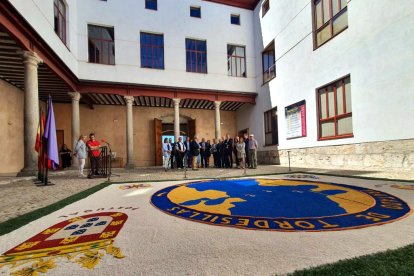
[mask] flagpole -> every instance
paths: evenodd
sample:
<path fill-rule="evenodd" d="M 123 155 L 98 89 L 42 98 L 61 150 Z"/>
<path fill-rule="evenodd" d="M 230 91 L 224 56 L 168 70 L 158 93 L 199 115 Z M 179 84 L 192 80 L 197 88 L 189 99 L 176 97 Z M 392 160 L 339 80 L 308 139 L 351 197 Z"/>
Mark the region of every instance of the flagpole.
<path fill-rule="evenodd" d="M 41 173 L 41 168 L 42 146 L 42 128 L 41 123 L 42 117 L 41 115 L 42 111 L 40 107 L 39 109 L 39 125 L 38 123 L 39 129 L 39 134 L 40 146 L 38 150 L 38 158 L 37 163 L 38 173 L 37 177 L 38 181 L 42 182 Z"/>
<path fill-rule="evenodd" d="M 45 138 L 43 139 L 44 143 L 43 142 L 44 148 L 43 147 L 44 152 L 44 176 L 43 182 L 45 186 L 48 184 L 48 177 L 49 159 L 47 147 L 47 140 L 49 140 Z M 49 116 L 50 108 L 50 104 L 48 100 L 47 105 L 47 119 Z M 50 98 L 50 95 L 49 96 Z"/>

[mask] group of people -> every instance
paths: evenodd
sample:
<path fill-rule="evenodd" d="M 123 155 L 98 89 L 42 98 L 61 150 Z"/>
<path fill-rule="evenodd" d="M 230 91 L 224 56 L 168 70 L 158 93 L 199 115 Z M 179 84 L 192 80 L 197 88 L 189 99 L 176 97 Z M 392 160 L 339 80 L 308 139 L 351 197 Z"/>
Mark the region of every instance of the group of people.
<path fill-rule="evenodd" d="M 254 139 L 254 135 L 245 133 L 242 137 L 232 137 L 228 134 L 220 139 L 213 139 L 212 145 L 209 140 L 202 138 L 200 143 L 196 135 L 191 141 L 189 136 L 184 143 L 181 137 L 178 137 L 178 141 L 174 143 L 171 138 L 169 139 L 165 138 L 162 146 L 163 162 L 163 166 L 165 170 L 176 168 L 183 169 L 185 166 L 194 170 L 201 168 L 206 168 L 210 166 L 210 160 L 213 155 L 214 167 L 219 168 L 233 168 L 235 162 L 237 168 L 243 169 L 246 167 L 257 169 L 257 151 L 258 145 L 257 140 Z"/>
<path fill-rule="evenodd" d="M 73 156 L 78 159 L 79 166 L 78 170 L 79 174 L 79 177 L 85 177 L 84 170 L 86 160 L 89 156 L 91 164 L 91 168 L 90 175 L 98 174 L 98 170 L 100 151 L 101 146 L 99 141 L 95 139 L 95 134 L 91 133 L 89 136 L 89 140 L 87 140 L 87 136 L 81 134 L 76 144 L 73 152 Z M 62 167 L 63 169 L 71 167 L 72 159 L 72 152 L 65 143 L 61 148 L 60 152 L 62 163 Z"/>

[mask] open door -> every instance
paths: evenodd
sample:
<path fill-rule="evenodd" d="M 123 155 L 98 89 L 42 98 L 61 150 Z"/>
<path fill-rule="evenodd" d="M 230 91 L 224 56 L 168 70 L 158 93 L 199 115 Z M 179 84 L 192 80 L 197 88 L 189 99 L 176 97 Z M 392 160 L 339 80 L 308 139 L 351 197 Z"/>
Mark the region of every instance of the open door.
<path fill-rule="evenodd" d="M 162 160 L 162 120 L 156 119 L 155 117 L 154 121 L 154 125 L 155 143 L 155 166 L 162 166 L 163 161 Z"/>
<path fill-rule="evenodd" d="M 196 121 L 195 119 L 193 120 L 188 120 L 188 135 L 190 138 L 191 141 L 194 137 L 196 133 Z"/>

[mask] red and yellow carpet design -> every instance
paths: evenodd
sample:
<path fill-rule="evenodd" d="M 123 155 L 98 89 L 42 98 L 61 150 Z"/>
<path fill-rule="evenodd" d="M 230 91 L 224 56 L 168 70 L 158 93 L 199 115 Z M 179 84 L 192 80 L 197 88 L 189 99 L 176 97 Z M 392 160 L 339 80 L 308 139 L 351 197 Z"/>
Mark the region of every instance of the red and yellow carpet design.
<path fill-rule="evenodd" d="M 57 223 L 4 253 L 0 258 L 0 267 L 8 266 L 16 269 L 12 275 L 36 275 L 40 272 L 44 273 L 56 267 L 55 259 L 60 258 L 67 258 L 68 261 L 78 264 L 86 268 L 92 269 L 98 264 L 105 254 L 109 254 L 116 258 L 122 258 L 124 257 L 120 249 L 114 246 L 114 240 L 127 220 L 128 216 L 124 213 L 118 212 L 102 212 L 77 217 Z"/>

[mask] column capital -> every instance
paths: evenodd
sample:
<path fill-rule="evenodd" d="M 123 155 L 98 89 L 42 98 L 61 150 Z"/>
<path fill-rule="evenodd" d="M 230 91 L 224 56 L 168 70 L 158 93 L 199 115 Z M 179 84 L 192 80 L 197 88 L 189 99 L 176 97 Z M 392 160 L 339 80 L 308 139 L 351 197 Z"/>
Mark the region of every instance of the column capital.
<path fill-rule="evenodd" d="M 126 95 L 128 96 L 124 96 L 125 102 L 126 100 L 127 105 L 132 105 L 134 101 L 134 96 L 130 96 Z"/>
<path fill-rule="evenodd" d="M 215 108 L 219 108 L 222 102 L 220 101 L 214 101 L 214 104 Z"/>
<path fill-rule="evenodd" d="M 174 106 L 179 106 L 181 99 L 179 98 L 174 98 L 172 99 Z"/>
<path fill-rule="evenodd" d="M 72 101 L 80 101 L 81 97 L 82 97 L 80 93 L 78 92 L 68 92 L 68 95 L 71 97 Z"/>
<path fill-rule="evenodd" d="M 43 60 L 34 52 L 28 51 L 24 51 L 20 50 L 16 52 L 21 55 L 23 58 L 23 63 L 28 63 L 36 66 L 41 63 L 43 63 Z"/>

